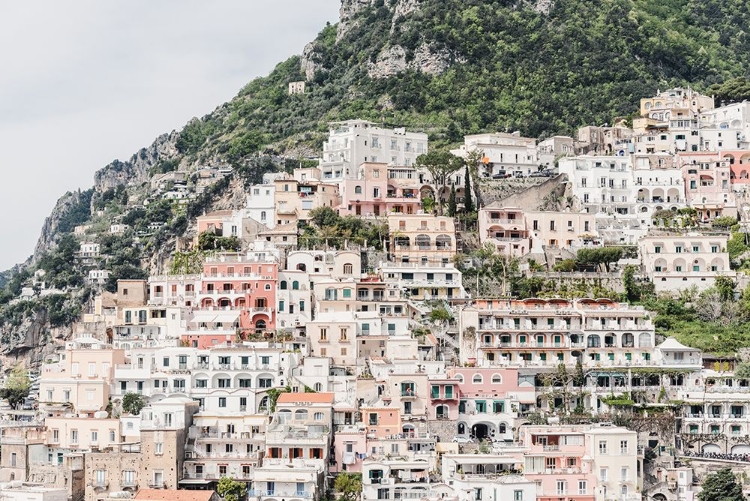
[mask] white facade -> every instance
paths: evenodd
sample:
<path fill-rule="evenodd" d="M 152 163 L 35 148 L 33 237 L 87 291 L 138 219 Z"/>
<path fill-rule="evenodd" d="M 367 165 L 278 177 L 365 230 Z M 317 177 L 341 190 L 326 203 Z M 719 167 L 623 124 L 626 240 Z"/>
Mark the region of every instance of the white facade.
<path fill-rule="evenodd" d="M 454 155 L 465 157 L 472 151 L 482 151 L 484 156 L 483 162 L 485 166 L 484 174 L 489 176 L 499 174 L 515 174 L 527 176 L 531 173 L 539 171 L 539 164 L 535 139 L 522 137 L 518 131 L 511 134 L 505 133 L 492 133 L 466 136 L 464 144 L 457 150 L 451 151 Z"/>
<path fill-rule="evenodd" d="M 359 165 L 369 162 L 382 162 L 391 165 L 413 166 L 418 156 L 428 151 L 428 134 L 408 132 L 404 129 L 384 129 L 364 120 L 353 120 L 331 124 L 328 140 L 323 144 L 323 157 L 319 166 L 324 181 L 351 179 L 358 179 Z"/>
<path fill-rule="evenodd" d="M 250 189 L 246 199 L 245 212 L 246 216 L 272 229 L 276 226 L 275 209 L 275 186 L 272 184 L 263 184 L 254 186 Z"/>

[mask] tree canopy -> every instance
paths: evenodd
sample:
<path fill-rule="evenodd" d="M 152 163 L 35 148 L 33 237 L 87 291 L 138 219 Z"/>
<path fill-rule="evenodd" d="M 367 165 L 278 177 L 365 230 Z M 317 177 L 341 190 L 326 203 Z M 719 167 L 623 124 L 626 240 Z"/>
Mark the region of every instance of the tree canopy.
<path fill-rule="evenodd" d="M 5 385 L 0 391 L 0 398 L 6 399 L 9 405 L 14 409 L 18 409 L 23 403 L 29 394 L 31 384 L 27 370 L 20 364 L 14 367 L 6 380 Z"/>
<path fill-rule="evenodd" d="M 707 475 L 702 484 L 701 491 L 698 495 L 699 501 L 745 501 L 746 499 L 743 494 L 742 487 L 732 472 L 730 468 L 723 468 L 715 473 Z"/>

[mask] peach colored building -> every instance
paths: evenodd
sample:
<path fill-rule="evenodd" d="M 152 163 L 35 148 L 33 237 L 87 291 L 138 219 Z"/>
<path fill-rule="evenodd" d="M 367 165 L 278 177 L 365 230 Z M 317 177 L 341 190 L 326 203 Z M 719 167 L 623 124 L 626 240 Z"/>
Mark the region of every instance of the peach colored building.
<path fill-rule="evenodd" d="M 456 241 L 454 221 L 449 217 L 420 214 L 393 214 L 388 216 L 388 220 L 393 260 L 402 263 L 440 264 L 451 262 L 456 250 Z"/>
<path fill-rule="evenodd" d="M 519 208 L 511 208 L 499 207 L 494 203 L 481 209 L 478 214 L 479 237 L 482 244 L 489 242 L 496 248 L 499 253 L 507 256 L 518 257 L 522 256 L 530 251 L 529 233 L 524 216 L 523 210 Z"/>
<path fill-rule="evenodd" d="M 363 417 L 363 421 L 367 427 L 367 436 L 368 440 L 383 438 L 402 432 L 402 425 L 400 408 L 394 407 L 376 407 L 364 406 L 359 409 Z"/>
<path fill-rule="evenodd" d="M 116 349 L 92 337 L 81 337 L 68 342 L 59 362 L 43 364 L 40 380 L 40 408 L 46 412 L 58 416 L 74 412 L 81 416 L 93 416 L 95 412 L 105 410 L 109 401 L 115 365 L 125 363 L 125 354 L 123 350 Z"/>
<path fill-rule="evenodd" d="M 297 169 L 294 173 L 294 177 L 287 175 L 274 181 L 275 187 L 275 199 L 276 225 L 290 224 L 308 220 L 310 211 L 319 207 L 329 207 L 335 209 L 339 204 L 339 188 L 337 184 L 328 183 L 320 181 L 320 171 L 316 169 Z"/>

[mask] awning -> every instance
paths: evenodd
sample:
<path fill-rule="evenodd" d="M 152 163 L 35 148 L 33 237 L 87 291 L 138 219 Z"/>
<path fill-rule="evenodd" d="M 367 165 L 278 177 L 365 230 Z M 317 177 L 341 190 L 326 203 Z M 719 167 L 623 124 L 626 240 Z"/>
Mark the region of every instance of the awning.
<path fill-rule="evenodd" d="M 179 484 L 188 485 L 206 485 L 212 482 L 211 480 L 205 479 L 183 479 L 179 481 Z"/>
<path fill-rule="evenodd" d="M 209 310 L 207 311 L 195 311 L 191 321 L 193 323 L 205 323 L 209 324 L 221 322 L 221 323 L 230 324 L 238 321 L 239 317 L 239 312 L 235 311 L 220 311 L 222 310 L 214 311 Z"/>
<path fill-rule="evenodd" d="M 238 321 L 239 317 L 239 312 L 233 311 L 221 311 L 219 312 L 215 312 L 216 317 L 212 322 L 232 323 Z"/>

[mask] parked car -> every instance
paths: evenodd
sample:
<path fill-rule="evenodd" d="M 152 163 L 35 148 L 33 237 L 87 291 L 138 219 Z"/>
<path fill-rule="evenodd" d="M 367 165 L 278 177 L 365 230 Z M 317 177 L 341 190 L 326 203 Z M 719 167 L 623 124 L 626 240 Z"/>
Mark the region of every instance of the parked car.
<path fill-rule="evenodd" d="M 542 172 L 533 172 L 528 176 L 531 177 L 535 178 L 544 177 L 548 177 Z"/>
<path fill-rule="evenodd" d="M 499 171 L 501 172 L 492 175 L 492 179 L 503 179 L 507 177 L 506 173 L 503 171 Z"/>

